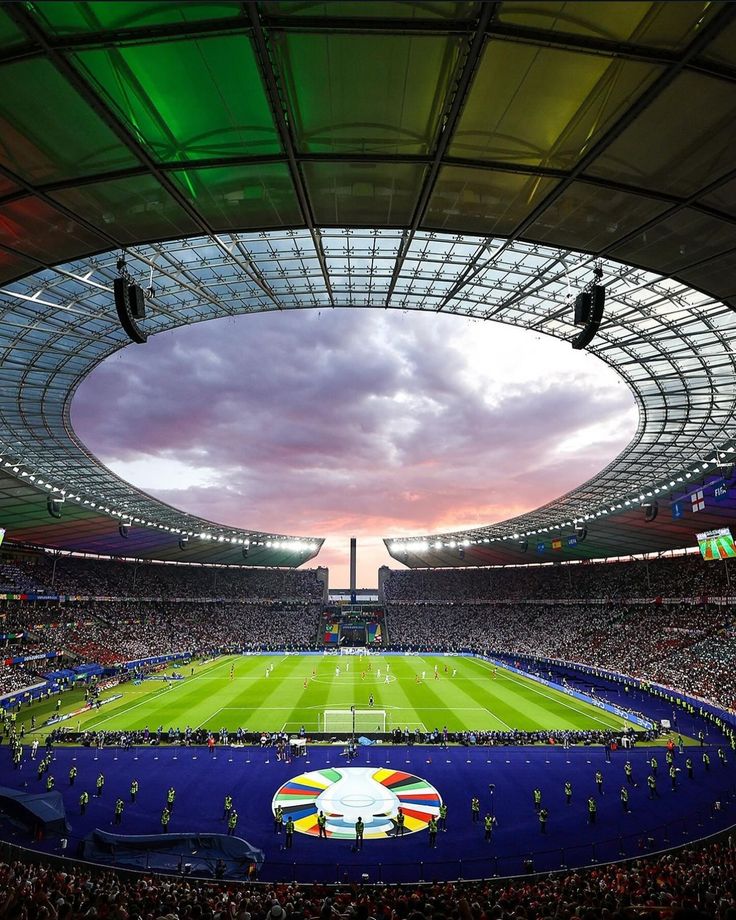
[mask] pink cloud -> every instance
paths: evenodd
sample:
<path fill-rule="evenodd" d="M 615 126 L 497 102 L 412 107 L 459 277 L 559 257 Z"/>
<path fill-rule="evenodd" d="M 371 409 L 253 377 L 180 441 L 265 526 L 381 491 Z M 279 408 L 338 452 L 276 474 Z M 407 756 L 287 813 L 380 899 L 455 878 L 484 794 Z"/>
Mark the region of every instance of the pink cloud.
<path fill-rule="evenodd" d="M 174 505 L 228 524 L 329 538 L 317 562 L 330 565 L 332 585 L 347 584 L 347 542 L 350 535 L 362 539 L 360 582 L 375 586 L 377 565 L 390 561 L 378 538 L 486 523 L 524 512 L 574 487 L 609 462 L 633 434 L 635 419 L 628 390 L 603 363 L 572 355 L 569 345 L 535 340 L 530 334 L 452 317 L 348 310 L 249 316 L 188 327 L 150 339 L 144 348 L 129 348 L 100 365 L 81 386 L 73 406 L 73 422 L 80 437 L 105 462 L 125 477 L 134 466 L 142 487 Z M 166 472 L 166 464 L 175 460 L 177 473 Z M 580 438 L 581 428 L 594 433 Z"/>

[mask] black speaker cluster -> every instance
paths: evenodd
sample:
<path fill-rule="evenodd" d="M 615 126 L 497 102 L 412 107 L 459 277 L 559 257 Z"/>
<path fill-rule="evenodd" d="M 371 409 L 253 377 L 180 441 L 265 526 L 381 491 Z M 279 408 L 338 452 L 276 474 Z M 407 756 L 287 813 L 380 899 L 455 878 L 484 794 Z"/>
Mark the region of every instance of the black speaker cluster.
<path fill-rule="evenodd" d="M 123 275 L 114 280 L 114 296 L 116 308 L 121 325 L 131 340 L 141 345 L 147 341 L 147 335 L 138 325 L 138 321 L 145 319 L 146 313 L 144 292 L 140 286 L 131 282 L 129 278 Z"/>
<path fill-rule="evenodd" d="M 582 350 L 588 346 L 599 329 L 602 319 L 605 303 L 605 289 L 602 285 L 594 284 L 589 289 L 582 292 L 576 297 L 574 311 L 574 325 L 585 325 L 579 334 L 572 340 L 572 347 L 577 350 Z"/>
<path fill-rule="evenodd" d="M 652 523 L 657 517 L 659 508 L 657 499 L 643 505 L 644 513 L 644 519 L 646 523 Z"/>

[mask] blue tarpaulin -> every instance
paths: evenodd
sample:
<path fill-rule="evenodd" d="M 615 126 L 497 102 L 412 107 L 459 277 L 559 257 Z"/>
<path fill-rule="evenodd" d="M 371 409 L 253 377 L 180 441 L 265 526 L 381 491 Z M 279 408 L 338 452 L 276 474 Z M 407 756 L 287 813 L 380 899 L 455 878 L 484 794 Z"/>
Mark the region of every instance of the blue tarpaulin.
<path fill-rule="evenodd" d="M 70 829 L 66 819 L 62 794 L 57 791 L 41 793 L 26 793 L 7 787 L 0 787 L 0 812 L 17 821 L 34 831 L 39 829 L 45 833 L 54 833 L 63 834 Z"/>
<path fill-rule="evenodd" d="M 161 871 L 181 872 L 184 867 L 189 866 L 192 873 L 198 875 L 208 873 L 214 876 L 218 859 L 223 861 L 225 878 L 248 878 L 253 865 L 258 871 L 264 862 L 264 852 L 238 837 L 221 834 L 175 834 L 131 835 L 115 834 L 96 829 L 84 839 L 82 858 L 133 868 Z"/>

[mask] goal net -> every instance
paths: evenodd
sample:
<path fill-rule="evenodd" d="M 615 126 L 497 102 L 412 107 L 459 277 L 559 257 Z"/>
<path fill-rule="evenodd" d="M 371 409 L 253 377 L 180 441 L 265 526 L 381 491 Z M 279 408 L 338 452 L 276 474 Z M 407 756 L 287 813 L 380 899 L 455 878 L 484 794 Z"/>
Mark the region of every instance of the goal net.
<path fill-rule="evenodd" d="M 350 734 L 353 730 L 353 712 L 349 710 L 337 710 L 331 709 L 323 711 L 321 730 L 326 733 L 343 734 Z M 356 733 L 367 732 L 386 732 L 386 711 L 379 709 L 370 709 L 360 710 L 356 709 L 354 715 L 354 725 Z"/>

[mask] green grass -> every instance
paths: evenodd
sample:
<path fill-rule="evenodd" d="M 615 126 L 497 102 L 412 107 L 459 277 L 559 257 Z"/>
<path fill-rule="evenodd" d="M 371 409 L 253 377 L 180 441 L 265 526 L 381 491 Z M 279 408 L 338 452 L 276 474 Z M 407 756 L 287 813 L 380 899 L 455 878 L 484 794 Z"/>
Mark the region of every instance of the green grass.
<path fill-rule="evenodd" d="M 619 729 L 628 724 L 618 717 L 524 677 L 476 659 L 444 656 L 369 656 L 290 656 L 227 656 L 195 667 L 191 676 L 189 666 L 178 671 L 186 677 L 169 689 L 161 681 L 150 681 L 102 692 L 102 699 L 122 691 L 122 698 L 95 711 L 76 716 L 64 723 L 64 727 L 107 730 L 205 727 L 212 729 L 285 730 L 295 732 L 303 724 L 308 731 L 319 730 L 324 709 L 368 709 L 368 698 L 373 693 L 376 709 L 387 711 L 386 727 L 457 730 Z M 20 718 L 29 727 L 31 713 L 35 713 L 38 727 L 54 710 L 54 700 L 24 710 Z M 71 691 L 62 695 L 62 714 L 79 708 L 83 691 Z M 438 664 L 440 679 L 434 680 L 434 663 Z M 390 683 L 384 683 L 387 664 L 390 668 Z M 265 676 L 266 666 L 274 665 L 270 677 Z M 339 677 L 334 673 L 337 666 L 342 670 Z M 416 681 L 424 670 L 425 680 Z"/>

